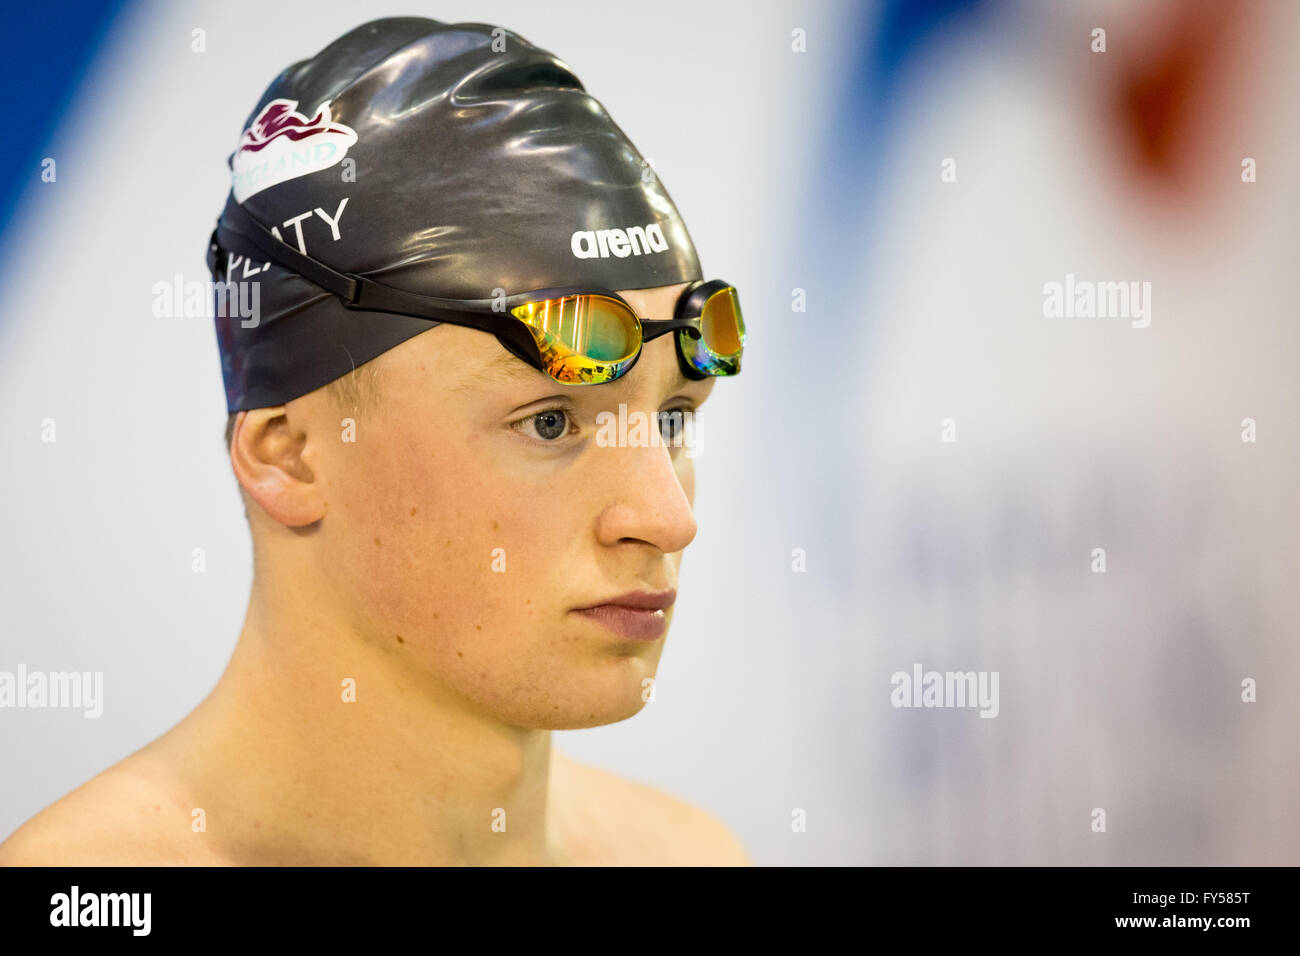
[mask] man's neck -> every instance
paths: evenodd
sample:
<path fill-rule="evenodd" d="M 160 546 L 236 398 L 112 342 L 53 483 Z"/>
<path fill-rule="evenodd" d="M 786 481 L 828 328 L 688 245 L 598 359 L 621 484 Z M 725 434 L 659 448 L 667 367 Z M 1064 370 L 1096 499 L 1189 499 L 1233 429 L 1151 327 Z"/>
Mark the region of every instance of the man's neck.
<path fill-rule="evenodd" d="M 269 602 L 255 591 L 235 653 L 215 690 L 179 726 L 155 744 L 180 768 L 197 807 L 202 807 L 215 851 L 238 862 L 520 865 L 564 862 L 548 816 L 550 731 L 508 727 L 411 666 L 410 659 L 339 630 L 338 618 L 315 610 L 305 600 Z"/>

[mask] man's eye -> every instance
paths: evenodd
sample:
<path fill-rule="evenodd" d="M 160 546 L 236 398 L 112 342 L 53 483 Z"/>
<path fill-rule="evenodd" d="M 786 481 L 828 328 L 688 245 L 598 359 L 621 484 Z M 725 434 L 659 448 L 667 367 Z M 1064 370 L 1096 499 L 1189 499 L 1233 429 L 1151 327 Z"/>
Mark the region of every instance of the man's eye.
<path fill-rule="evenodd" d="M 555 408 L 542 411 L 530 416 L 515 423 L 515 427 L 521 429 L 527 434 L 531 433 L 530 437 L 535 437 L 544 442 L 553 442 L 565 435 L 569 429 L 569 422 L 566 412 L 562 409 Z"/>

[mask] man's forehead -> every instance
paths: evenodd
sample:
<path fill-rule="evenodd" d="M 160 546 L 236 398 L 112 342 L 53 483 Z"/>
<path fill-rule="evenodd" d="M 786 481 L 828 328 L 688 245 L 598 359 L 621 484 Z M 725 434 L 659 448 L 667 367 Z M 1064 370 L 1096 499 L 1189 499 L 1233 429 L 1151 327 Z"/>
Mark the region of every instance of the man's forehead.
<path fill-rule="evenodd" d="M 670 318 L 679 297 L 681 293 L 689 283 L 683 282 L 678 284 L 635 290 L 623 290 L 618 293 L 638 312 L 641 317 L 661 319 Z"/>

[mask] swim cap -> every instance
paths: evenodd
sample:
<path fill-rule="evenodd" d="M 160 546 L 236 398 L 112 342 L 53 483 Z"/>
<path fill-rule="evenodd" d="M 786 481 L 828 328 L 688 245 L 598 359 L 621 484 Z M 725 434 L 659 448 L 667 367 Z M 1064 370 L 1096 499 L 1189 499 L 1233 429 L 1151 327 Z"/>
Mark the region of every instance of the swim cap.
<path fill-rule="evenodd" d="M 257 284 L 255 317 L 218 305 L 216 327 L 229 412 L 278 405 L 323 386 L 438 322 L 409 316 L 345 308 L 337 296 L 278 264 L 266 262 L 229 212 L 235 203 L 297 250 L 342 272 L 362 275 L 411 292 L 451 298 L 486 299 L 545 288 L 587 284 L 621 290 L 676 284 L 703 278 L 694 246 L 669 195 L 630 141 L 564 62 L 510 31 L 484 24 L 401 17 L 367 22 L 277 76 L 249 116 L 229 162 L 233 184 L 207 257 L 214 280 Z"/>

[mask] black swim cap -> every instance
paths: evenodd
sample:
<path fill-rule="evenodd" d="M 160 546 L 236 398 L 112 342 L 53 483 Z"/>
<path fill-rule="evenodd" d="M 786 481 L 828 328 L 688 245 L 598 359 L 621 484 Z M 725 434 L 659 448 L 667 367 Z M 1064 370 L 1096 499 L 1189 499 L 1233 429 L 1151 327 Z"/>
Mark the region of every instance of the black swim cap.
<path fill-rule="evenodd" d="M 359 274 L 411 292 L 454 298 L 485 299 L 545 288 L 587 284 L 622 290 L 670 285 L 703 278 L 696 252 L 671 198 L 631 142 L 565 63 L 509 30 L 478 23 L 445 24 L 427 18 L 379 19 L 358 27 L 276 77 L 253 110 L 231 158 L 232 188 L 207 260 L 214 279 L 259 283 L 256 321 L 219 306 L 216 327 L 229 412 L 278 405 L 319 388 L 403 341 L 438 324 L 427 319 L 345 308 L 338 297 L 286 268 L 263 261 L 252 242 L 245 243 L 228 210 L 236 203 L 294 247 L 342 272 Z"/>

